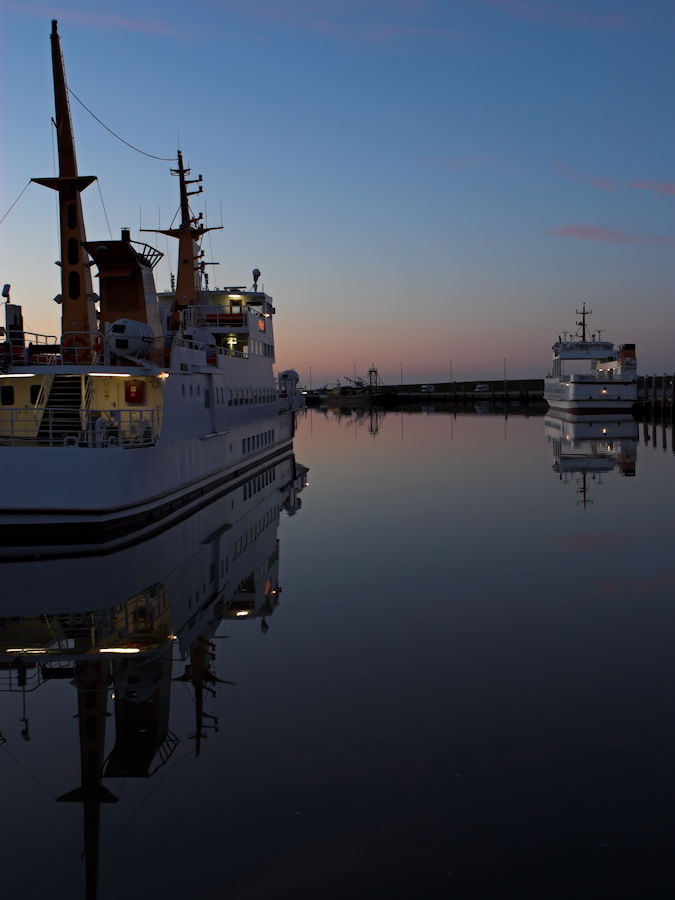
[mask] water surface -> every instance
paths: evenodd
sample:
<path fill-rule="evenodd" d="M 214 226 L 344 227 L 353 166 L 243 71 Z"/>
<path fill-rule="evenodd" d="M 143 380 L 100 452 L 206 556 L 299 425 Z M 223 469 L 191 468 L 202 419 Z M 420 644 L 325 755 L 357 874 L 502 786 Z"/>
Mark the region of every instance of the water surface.
<path fill-rule="evenodd" d="M 343 897 L 670 896 L 675 819 L 675 677 L 672 549 L 675 535 L 672 495 L 675 472 L 672 430 L 635 423 L 597 423 L 596 431 L 539 415 L 501 417 L 482 407 L 465 416 L 430 412 L 373 414 L 308 411 L 299 420 L 294 466 L 229 505 L 225 502 L 144 547 L 99 559 L 3 564 L 4 649 L 23 612 L 48 614 L 127 606 L 141 583 L 167 612 L 154 622 L 153 651 L 141 656 L 146 718 L 122 756 L 128 775 L 99 779 L 119 800 L 100 804 L 98 896 Z M 77 685 L 83 676 L 44 680 L 30 692 L 19 685 L 15 655 L 4 653 L 0 765 L 4 805 L 5 891 L 26 896 L 85 897 L 85 837 L 90 824 L 82 802 L 55 802 L 82 783 Z M 115 682 L 99 689 L 108 699 L 104 757 L 109 760 L 123 724 L 111 693 L 128 684 L 129 663 L 117 661 Z M 146 766 L 138 743 L 165 715 L 172 749 L 163 766 L 159 749 Z M 205 645 L 213 659 L 199 689 L 194 670 Z M 22 622 L 21 648 L 42 630 Z M 144 697 L 125 707 L 138 714 Z"/>

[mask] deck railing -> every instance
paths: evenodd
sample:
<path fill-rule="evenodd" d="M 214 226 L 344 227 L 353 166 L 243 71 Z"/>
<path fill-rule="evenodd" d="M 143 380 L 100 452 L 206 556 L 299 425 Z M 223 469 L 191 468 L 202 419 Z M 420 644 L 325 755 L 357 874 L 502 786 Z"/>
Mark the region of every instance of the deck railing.
<path fill-rule="evenodd" d="M 100 448 L 118 446 L 127 449 L 153 446 L 157 441 L 161 430 L 162 410 L 158 407 L 153 408 L 90 410 L 79 408 L 44 408 L 27 407 L 23 408 L 0 409 L 0 446 L 27 446 Z"/>
<path fill-rule="evenodd" d="M 625 381 L 625 374 L 615 374 L 615 370 L 609 370 L 607 371 L 599 371 L 596 373 L 575 373 L 564 376 L 571 382 L 586 382 L 590 383 L 595 382 L 613 381 L 616 380 L 621 382 Z M 637 375 L 632 379 L 637 383 Z"/>

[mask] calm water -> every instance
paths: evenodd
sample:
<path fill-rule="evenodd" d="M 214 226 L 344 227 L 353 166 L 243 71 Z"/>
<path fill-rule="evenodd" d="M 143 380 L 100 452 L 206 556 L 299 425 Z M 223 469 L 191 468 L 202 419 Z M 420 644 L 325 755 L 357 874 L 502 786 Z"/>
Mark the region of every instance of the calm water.
<path fill-rule="evenodd" d="M 89 895 L 101 898 L 179 896 L 231 898 L 340 897 L 663 897 L 672 895 L 675 834 L 675 577 L 673 573 L 675 457 L 671 430 L 629 422 L 576 426 L 543 416 L 497 416 L 481 409 L 470 415 L 388 413 L 378 417 L 309 412 L 300 418 L 293 466 L 288 460 L 182 525 L 144 545 L 105 557 L 2 564 L 1 774 L 3 806 L 3 890 L 9 896 L 83 898 L 89 861 Z M 145 651 L 133 657 L 84 652 L 114 644 L 122 624 Z M 78 698 L 96 698 L 78 719 Z M 93 723 L 81 741 L 79 726 L 87 714 Z M 15 651 L 51 647 L 50 656 Z M 43 618 L 17 620 L 27 610 Z"/>

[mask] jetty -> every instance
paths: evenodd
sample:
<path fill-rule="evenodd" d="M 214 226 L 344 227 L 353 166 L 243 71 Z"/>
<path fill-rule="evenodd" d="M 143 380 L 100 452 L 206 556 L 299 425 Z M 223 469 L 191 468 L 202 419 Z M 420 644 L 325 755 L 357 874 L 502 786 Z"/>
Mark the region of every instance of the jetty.
<path fill-rule="evenodd" d="M 375 386 L 354 384 L 340 385 L 330 389 L 307 391 L 306 399 L 307 405 L 346 406 L 362 406 L 375 405 L 384 406 L 446 404 L 467 404 L 501 402 L 512 402 L 522 404 L 543 401 L 544 379 L 509 379 L 496 381 L 478 381 L 419 383 L 392 385 L 379 384 Z"/>
<path fill-rule="evenodd" d="M 327 389 L 310 390 L 306 391 L 307 406 L 350 407 L 366 407 L 371 406 L 392 407 L 422 405 L 469 405 L 498 403 L 503 404 L 535 405 L 544 402 L 544 379 L 502 379 L 491 381 L 465 381 L 417 383 L 389 385 L 353 381 Z M 638 399 L 632 410 L 641 417 L 646 414 L 652 419 L 669 420 L 675 419 L 675 373 L 659 375 L 643 375 L 638 378 Z"/>

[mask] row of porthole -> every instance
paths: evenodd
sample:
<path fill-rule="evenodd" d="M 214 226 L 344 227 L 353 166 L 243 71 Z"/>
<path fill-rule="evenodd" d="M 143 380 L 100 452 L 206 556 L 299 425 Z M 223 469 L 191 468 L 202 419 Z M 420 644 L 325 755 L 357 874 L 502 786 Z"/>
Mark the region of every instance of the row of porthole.
<path fill-rule="evenodd" d="M 242 454 L 245 455 L 270 445 L 270 444 L 274 442 L 275 432 L 274 428 L 264 432 L 254 435 L 242 439 Z"/>
<path fill-rule="evenodd" d="M 270 524 L 277 523 L 280 515 L 280 506 L 277 504 L 262 517 L 253 525 L 235 542 L 233 552 L 233 561 L 268 528 Z"/>
<path fill-rule="evenodd" d="M 227 406 L 238 406 L 271 403 L 276 399 L 276 391 L 273 389 L 229 389 L 228 394 Z M 222 387 L 215 387 L 215 398 L 217 403 L 225 404 L 225 389 Z M 191 382 L 189 385 L 189 396 L 201 396 L 201 385 L 198 383 L 195 387 Z M 184 382 L 181 386 L 182 397 L 187 396 L 186 385 Z M 3 405 L 12 405 L 13 399 L 6 404 L 3 398 Z"/>
<path fill-rule="evenodd" d="M 275 481 L 276 479 L 276 468 L 268 468 L 265 472 L 249 481 L 243 485 L 243 498 L 245 500 L 254 495 L 265 486 Z"/>
<path fill-rule="evenodd" d="M 232 389 L 228 391 L 228 406 L 235 406 L 261 404 L 273 402 L 276 398 L 276 391 L 273 389 Z"/>

